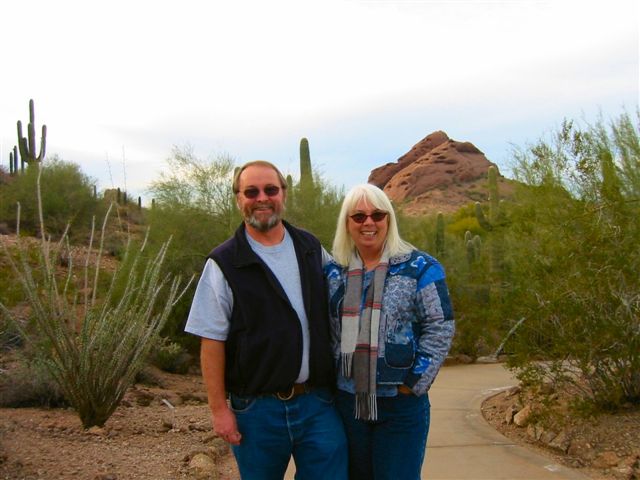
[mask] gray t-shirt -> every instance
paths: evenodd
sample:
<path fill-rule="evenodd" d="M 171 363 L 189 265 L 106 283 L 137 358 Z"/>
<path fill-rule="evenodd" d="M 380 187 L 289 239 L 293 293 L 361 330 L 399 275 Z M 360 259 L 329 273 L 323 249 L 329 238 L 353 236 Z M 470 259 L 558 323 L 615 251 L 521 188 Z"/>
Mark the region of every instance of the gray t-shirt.
<path fill-rule="evenodd" d="M 226 341 L 229 329 L 229 325 L 233 304 L 233 295 L 228 283 L 219 267 L 215 261 L 208 259 L 206 263 L 197 287 L 185 329 L 186 332 L 203 337 L 221 341 Z M 309 370 L 309 333 L 308 322 L 303 301 L 300 276 L 293 242 L 287 230 L 280 245 L 266 246 L 256 241 L 249 235 L 245 233 L 248 241 L 252 249 L 266 264 L 280 283 L 297 315 L 300 321 L 303 334 L 303 355 L 301 368 L 296 382 L 300 383 L 308 380 Z M 323 248 L 323 264 L 330 258 Z"/>

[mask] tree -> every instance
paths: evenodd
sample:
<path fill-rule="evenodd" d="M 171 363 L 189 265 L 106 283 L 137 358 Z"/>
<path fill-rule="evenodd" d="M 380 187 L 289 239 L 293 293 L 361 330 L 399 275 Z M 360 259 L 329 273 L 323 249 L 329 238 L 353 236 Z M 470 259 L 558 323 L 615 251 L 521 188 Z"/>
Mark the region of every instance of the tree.
<path fill-rule="evenodd" d="M 189 276 L 200 273 L 203 267 L 206 255 L 216 246 L 228 238 L 240 224 L 241 218 L 235 204 L 235 197 L 232 191 L 232 178 L 234 170 L 234 160 L 226 155 L 221 155 L 209 161 L 204 161 L 195 156 L 191 147 L 174 147 L 171 157 L 168 158 L 169 170 L 152 183 L 149 189 L 154 198 L 154 206 L 147 216 L 151 230 L 149 241 L 153 245 L 160 245 L 170 234 L 172 242 L 166 258 L 165 271 L 177 275 Z M 176 306 L 171 315 L 163 334 L 184 345 L 194 349 L 196 345 L 193 336 L 185 335 L 182 328 L 188 314 L 195 284 Z"/>
<path fill-rule="evenodd" d="M 573 122 L 566 121 L 550 140 L 544 139 L 514 152 L 516 178 L 527 185 L 519 190 L 512 218 L 513 279 L 514 287 L 510 297 L 513 310 L 526 318 L 508 346 L 513 352 L 510 363 L 522 379 L 535 382 L 550 381 L 575 389 L 583 399 L 598 408 L 616 409 L 626 402 L 640 403 L 640 299 L 637 273 L 640 269 L 640 221 L 640 185 L 638 173 L 640 146 L 638 128 L 626 113 L 606 127 L 602 121 L 579 129 Z M 547 359 L 543 364 L 534 360 Z"/>

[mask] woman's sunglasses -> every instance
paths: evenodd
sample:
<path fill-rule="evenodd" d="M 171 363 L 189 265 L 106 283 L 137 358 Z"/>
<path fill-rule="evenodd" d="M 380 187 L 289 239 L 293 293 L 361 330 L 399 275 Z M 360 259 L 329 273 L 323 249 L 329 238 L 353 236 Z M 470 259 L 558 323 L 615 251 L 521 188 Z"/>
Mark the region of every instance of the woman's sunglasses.
<path fill-rule="evenodd" d="M 260 193 L 260 189 L 256 187 L 251 187 L 246 189 L 242 192 L 245 197 L 249 199 L 253 199 L 257 198 Z M 280 187 L 272 185 L 263 188 L 263 192 L 269 197 L 277 196 L 280 191 Z"/>
<path fill-rule="evenodd" d="M 388 216 L 388 212 L 382 211 L 376 211 L 369 215 L 362 213 L 355 213 L 349 217 L 356 223 L 361 224 L 365 222 L 369 216 L 375 222 L 379 222 L 383 220 Z"/>

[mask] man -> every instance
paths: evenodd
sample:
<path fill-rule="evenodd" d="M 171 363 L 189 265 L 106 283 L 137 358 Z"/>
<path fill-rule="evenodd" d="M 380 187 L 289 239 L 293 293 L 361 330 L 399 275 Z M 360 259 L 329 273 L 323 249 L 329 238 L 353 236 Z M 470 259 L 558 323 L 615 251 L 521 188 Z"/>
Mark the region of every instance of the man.
<path fill-rule="evenodd" d="M 206 384 L 214 431 L 231 445 L 243 479 L 282 479 L 292 454 L 296 465 L 296 478 L 308 479 L 347 478 L 347 447 L 343 426 L 333 405 L 334 370 L 331 352 L 326 293 L 322 271 L 322 247 L 314 236 L 282 220 L 287 184 L 279 170 L 269 162 L 255 161 L 243 165 L 234 176 L 233 189 L 238 207 L 244 220 L 233 236 L 210 253 L 196 291 L 185 330 L 201 337 L 201 361 L 203 378 Z"/>

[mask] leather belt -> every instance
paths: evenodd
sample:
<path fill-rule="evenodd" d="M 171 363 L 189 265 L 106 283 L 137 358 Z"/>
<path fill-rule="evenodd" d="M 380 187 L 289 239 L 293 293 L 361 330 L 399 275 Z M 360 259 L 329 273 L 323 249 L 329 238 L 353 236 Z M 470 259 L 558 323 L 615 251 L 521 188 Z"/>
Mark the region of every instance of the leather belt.
<path fill-rule="evenodd" d="M 295 397 L 302 394 L 309 392 L 309 386 L 305 383 L 295 383 L 288 389 L 283 391 L 279 391 L 274 394 L 279 400 L 285 401 L 290 400 Z"/>

